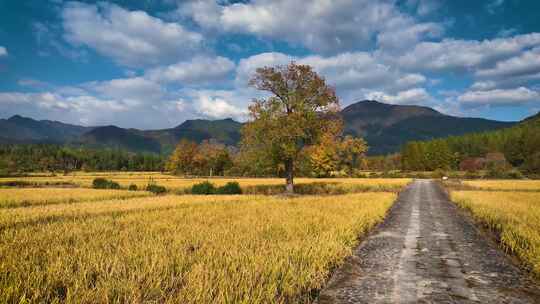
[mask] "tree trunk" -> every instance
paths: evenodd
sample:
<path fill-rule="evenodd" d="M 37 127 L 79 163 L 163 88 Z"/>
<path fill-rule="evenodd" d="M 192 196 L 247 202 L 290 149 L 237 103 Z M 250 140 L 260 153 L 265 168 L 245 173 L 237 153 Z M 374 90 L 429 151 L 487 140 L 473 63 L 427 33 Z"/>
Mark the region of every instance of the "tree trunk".
<path fill-rule="evenodd" d="M 294 176 L 294 164 L 292 159 L 289 159 L 285 161 L 285 165 L 286 183 L 286 193 L 291 194 L 295 193 L 294 192 L 294 184 L 293 180 Z"/>

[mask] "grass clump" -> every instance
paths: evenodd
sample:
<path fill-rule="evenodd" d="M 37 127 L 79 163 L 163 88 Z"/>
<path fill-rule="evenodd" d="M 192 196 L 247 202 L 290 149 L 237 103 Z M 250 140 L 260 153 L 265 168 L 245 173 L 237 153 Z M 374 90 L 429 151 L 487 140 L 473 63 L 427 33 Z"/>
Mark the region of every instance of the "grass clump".
<path fill-rule="evenodd" d="M 200 183 L 193 185 L 191 189 L 191 194 L 202 195 L 210 195 L 214 194 L 223 195 L 227 195 L 242 194 L 243 192 L 238 182 L 229 182 L 222 186 L 217 187 L 212 183 L 208 181 L 205 181 Z"/>
<path fill-rule="evenodd" d="M 111 180 L 108 180 L 104 178 L 95 178 L 93 181 L 92 185 L 94 189 L 120 189 L 120 185 L 118 183 Z"/>
<path fill-rule="evenodd" d="M 224 303 L 312 303 L 317 290 L 324 286 L 332 270 L 341 265 L 346 257 L 351 255 L 358 242 L 358 238 L 383 219 L 396 197 L 395 193 L 363 193 L 330 197 L 307 197 L 288 198 L 261 196 L 180 196 L 170 195 L 36 208 L 0 209 L 0 303 L 183 303 L 187 304 Z"/>
<path fill-rule="evenodd" d="M 223 186 L 217 188 L 215 192 L 217 194 L 222 194 L 231 195 L 238 194 L 242 194 L 242 190 L 239 183 L 237 182 L 229 182 Z"/>
<path fill-rule="evenodd" d="M 198 183 L 193 185 L 191 191 L 192 194 L 206 195 L 215 194 L 216 190 L 216 188 L 214 184 L 209 182 L 210 181 L 203 181 L 205 182 Z"/>
<path fill-rule="evenodd" d="M 154 194 L 159 195 L 167 193 L 167 188 L 163 186 L 158 185 L 152 177 L 150 177 L 149 181 L 145 189 L 145 190 Z"/>
<path fill-rule="evenodd" d="M 166 187 L 155 184 L 148 184 L 146 188 L 146 191 L 150 192 L 157 195 L 164 194 L 168 191 L 167 190 Z"/>

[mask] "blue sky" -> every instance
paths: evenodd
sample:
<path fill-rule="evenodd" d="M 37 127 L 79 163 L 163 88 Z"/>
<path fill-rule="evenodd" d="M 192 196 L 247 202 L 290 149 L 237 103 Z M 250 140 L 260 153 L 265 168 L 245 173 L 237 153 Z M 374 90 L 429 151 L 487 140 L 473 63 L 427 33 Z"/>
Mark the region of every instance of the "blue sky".
<path fill-rule="evenodd" d="M 258 66 L 286 64 L 292 60 L 311 65 L 335 87 L 343 107 L 361 99 L 375 99 L 386 103 L 427 105 L 447 114 L 505 120 L 518 120 L 540 111 L 540 1 L 500 0 L 478 1 L 407 0 L 395 1 L 349 0 L 259 0 L 247 1 L 207 0 L 117 1 L 99 2 L 0 0 L 0 119 L 18 114 L 40 119 L 49 119 L 84 125 L 114 125 L 147 129 L 173 127 L 186 119 L 199 118 L 217 119 L 229 117 L 244 121 L 249 100 L 263 95 L 247 86 L 248 79 Z"/>

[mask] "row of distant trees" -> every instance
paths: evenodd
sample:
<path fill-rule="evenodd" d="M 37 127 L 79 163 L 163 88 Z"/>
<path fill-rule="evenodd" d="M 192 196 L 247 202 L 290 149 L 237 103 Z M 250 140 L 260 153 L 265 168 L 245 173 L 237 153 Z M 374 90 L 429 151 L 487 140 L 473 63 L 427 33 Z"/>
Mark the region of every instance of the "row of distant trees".
<path fill-rule="evenodd" d="M 0 175 L 6 175 L 19 174 L 29 172 L 56 172 L 65 173 L 73 171 L 158 171 L 163 169 L 166 158 L 162 156 L 148 153 L 132 153 L 115 149 L 93 149 L 78 147 L 63 146 L 48 144 L 27 144 L 23 145 L 0 145 Z"/>
<path fill-rule="evenodd" d="M 284 176 L 284 166 L 267 159 L 259 159 L 256 153 L 246 148 L 239 149 L 235 147 L 227 146 L 214 141 L 204 141 L 200 144 L 187 140 L 181 140 L 170 156 L 165 156 L 148 153 L 134 153 L 116 149 L 94 149 L 46 144 L 0 145 L 0 175 L 22 174 L 32 172 L 43 172 L 66 173 L 74 171 L 167 171 L 180 175 L 203 176 Z M 366 164 L 365 152 L 367 147 L 363 140 L 348 137 L 325 139 L 324 144 L 311 147 L 302 151 L 298 161 L 297 175 L 306 176 L 318 176 L 322 177 L 350 175 L 359 169 L 365 168 Z"/>
<path fill-rule="evenodd" d="M 540 120 L 536 119 L 522 123 L 510 128 L 496 131 L 451 137 L 422 142 L 409 142 L 403 147 L 401 154 L 402 168 L 406 170 L 420 171 L 424 170 L 449 169 L 468 171 L 473 171 L 483 169 L 496 169 L 505 170 L 511 168 L 516 168 L 527 174 L 540 174 Z"/>
<path fill-rule="evenodd" d="M 256 151 L 244 145 L 239 149 L 210 141 L 204 141 L 200 144 L 187 140 L 181 140 L 167 161 L 165 169 L 177 175 L 188 176 L 249 176 L 254 177 L 285 176 L 285 165 L 274 159 L 260 157 L 261 151 Z M 300 176 L 317 177 L 349 176 L 366 166 L 365 153 L 367 149 L 366 143 L 361 139 L 346 136 L 331 139 L 327 138 L 319 145 L 307 147 L 300 152 L 296 161 L 295 174 Z"/>

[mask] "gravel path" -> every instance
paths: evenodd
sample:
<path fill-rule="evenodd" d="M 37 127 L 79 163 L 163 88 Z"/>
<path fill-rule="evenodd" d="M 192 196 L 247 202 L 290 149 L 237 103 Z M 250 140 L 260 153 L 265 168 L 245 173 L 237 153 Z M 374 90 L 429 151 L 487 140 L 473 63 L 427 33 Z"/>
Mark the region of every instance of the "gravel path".
<path fill-rule="evenodd" d="M 404 190 L 383 224 L 357 248 L 354 254 L 334 275 L 327 286 L 320 294 L 319 304 L 334 303 L 527 303 L 540 303 L 540 288 L 503 253 L 474 227 L 470 220 L 463 216 L 454 204 L 449 202 L 438 184 L 427 180 L 417 180 Z"/>

